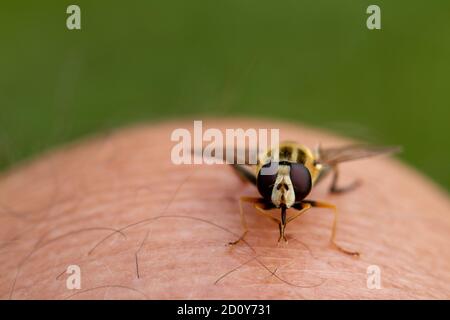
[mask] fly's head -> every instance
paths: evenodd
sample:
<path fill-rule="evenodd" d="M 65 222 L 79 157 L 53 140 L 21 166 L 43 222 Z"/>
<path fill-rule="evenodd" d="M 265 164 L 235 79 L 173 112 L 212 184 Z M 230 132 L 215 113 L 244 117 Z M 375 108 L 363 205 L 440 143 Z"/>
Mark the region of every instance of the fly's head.
<path fill-rule="evenodd" d="M 257 178 L 257 186 L 258 190 L 265 200 L 270 202 L 278 208 L 280 207 L 284 207 L 288 208 L 301 201 L 310 193 L 312 186 L 311 174 L 307 168 L 302 163 L 295 163 L 284 161 L 279 162 L 270 162 L 264 165 L 259 172 Z"/>

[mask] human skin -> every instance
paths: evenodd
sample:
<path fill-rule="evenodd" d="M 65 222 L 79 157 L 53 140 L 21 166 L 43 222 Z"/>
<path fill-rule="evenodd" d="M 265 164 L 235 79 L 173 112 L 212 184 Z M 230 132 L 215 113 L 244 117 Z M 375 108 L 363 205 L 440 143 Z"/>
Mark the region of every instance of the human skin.
<path fill-rule="evenodd" d="M 176 144 L 169 139 L 175 128 L 192 129 L 192 121 L 183 120 L 150 125 L 142 125 L 95 137 L 55 150 L 14 168 L 0 177 L 0 298 L 5 299 L 342 299 L 401 299 L 450 298 L 450 203 L 447 193 L 411 168 L 390 157 L 379 157 L 346 163 L 340 167 L 341 185 L 360 179 L 363 185 L 345 194 L 328 194 L 329 178 L 317 185 L 307 198 L 335 204 L 340 212 L 336 242 L 347 249 L 359 251 L 361 257 L 352 257 L 335 250 L 329 243 L 333 215 L 330 210 L 314 208 L 287 226 L 286 233 L 289 242 L 277 244 L 278 228 L 272 221 L 257 214 L 251 205 L 243 205 L 250 231 L 243 242 L 231 247 L 226 244 L 236 239 L 242 231 L 239 215 L 238 200 L 240 196 L 258 196 L 255 186 L 242 182 L 227 165 L 174 165 L 170 160 L 171 148 Z M 341 145 L 349 141 L 318 130 L 285 123 L 243 119 L 206 119 L 203 128 L 279 128 L 281 140 L 295 140 L 313 148 L 319 141 L 324 147 Z M 70 275 L 65 272 L 69 265 L 79 265 L 81 272 L 81 289 L 67 290 L 66 281 Z M 377 266 L 381 272 L 381 288 L 367 288 L 368 266 Z M 279 210 L 272 213 L 278 218 Z"/>

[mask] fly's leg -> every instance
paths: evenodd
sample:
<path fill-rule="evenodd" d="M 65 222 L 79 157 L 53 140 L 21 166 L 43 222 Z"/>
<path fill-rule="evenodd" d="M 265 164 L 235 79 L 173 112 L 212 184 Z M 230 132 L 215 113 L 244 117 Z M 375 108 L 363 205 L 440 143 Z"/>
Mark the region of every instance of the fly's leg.
<path fill-rule="evenodd" d="M 332 228 L 332 232 L 331 236 L 330 241 L 333 247 L 334 247 L 338 250 L 346 254 L 354 256 L 359 256 L 359 253 L 355 251 L 350 251 L 345 249 L 341 247 L 335 242 L 337 225 L 338 216 L 338 212 L 336 206 L 333 205 L 328 203 L 317 201 L 304 200 L 303 202 L 305 203 L 309 203 L 312 207 L 325 208 L 332 209 L 334 214 L 334 219 Z"/>
<path fill-rule="evenodd" d="M 271 206 L 264 203 L 257 203 L 253 206 L 257 209 L 257 213 L 263 216 L 268 218 L 272 221 L 278 225 L 281 223 L 280 220 L 272 216 L 268 211 L 274 208 L 274 206 Z"/>
<path fill-rule="evenodd" d="M 257 204 L 262 203 L 262 199 L 261 198 L 253 197 L 241 197 L 239 200 L 239 206 L 240 212 L 241 224 L 244 230 L 244 231 L 240 237 L 236 240 L 232 242 L 229 242 L 229 245 L 235 245 L 244 239 L 246 235 L 248 232 L 248 228 L 247 223 L 245 217 L 244 211 L 242 206 L 242 202 L 252 203 L 256 206 Z"/>
<path fill-rule="evenodd" d="M 242 206 L 242 202 L 247 202 L 255 204 L 263 202 L 261 198 L 253 197 L 241 197 L 239 200 L 239 205 L 241 221 L 242 226 L 244 230 L 243 234 L 236 240 L 232 242 L 229 242 L 229 245 L 234 245 L 238 243 L 243 240 L 248 231 L 247 223 L 245 219 L 245 215 Z M 256 185 L 256 176 L 246 168 L 240 165 L 232 165 L 232 167 L 243 182 L 249 182 Z"/>
<path fill-rule="evenodd" d="M 286 225 L 286 210 L 287 210 L 285 205 L 282 205 L 281 210 L 281 222 L 279 225 L 280 237 L 279 235 L 278 243 L 283 239 L 285 243 L 287 243 L 287 239 L 284 234 Z"/>
<path fill-rule="evenodd" d="M 302 203 L 304 202 L 296 204 L 292 207 L 297 210 L 299 211 L 294 215 L 290 217 L 287 219 L 287 223 L 288 223 L 302 215 L 304 213 L 312 207 L 313 206 L 309 203 Z"/>
<path fill-rule="evenodd" d="M 311 208 L 311 204 L 307 203 L 301 203 L 292 207 L 299 211 L 291 217 L 286 217 L 285 212 L 282 211 L 281 220 L 274 217 L 266 211 L 275 208 L 275 206 L 263 203 L 255 204 L 255 209 L 256 207 L 258 213 L 268 218 L 272 221 L 278 225 L 280 234 L 278 241 L 279 243 L 282 239 L 286 242 L 288 242 L 285 233 L 285 229 L 287 224 L 293 220 L 297 218 L 307 211 L 307 210 Z"/>
<path fill-rule="evenodd" d="M 337 166 L 333 166 L 332 168 L 333 174 L 332 182 L 329 191 L 331 193 L 341 193 L 353 190 L 361 185 L 361 181 L 360 180 L 356 180 L 352 183 L 344 187 L 338 187 L 337 184 L 338 184 L 339 172 Z"/>
<path fill-rule="evenodd" d="M 290 220 L 286 220 L 286 216 L 282 214 L 282 219 L 280 220 L 274 217 L 268 212 L 267 211 L 275 208 L 275 206 L 270 204 L 264 203 L 260 203 L 262 204 L 255 204 L 255 208 L 257 209 L 257 213 L 258 213 L 268 218 L 272 221 L 278 225 L 280 234 L 278 241 L 279 242 L 280 242 L 282 238 L 286 243 L 288 241 L 287 240 L 284 234 L 285 227 L 286 225 Z"/>
<path fill-rule="evenodd" d="M 279 227 L 280 235 L 278 241 L 279 242 L 280 242 L 282 238 L 286 243 L 288 242 L 286 237 L 285 234 L 285 229 L 287 224 L 293 220 L 297 218 L 307 211 L 307 210 L 311 208 L 311 204 L 307 203 L 301 203 L 299 204 L 294 206 L 293 208 L 298 210 L 298 212 L 292 216 L 287 218 L 286 215 L 286 208 L 282 208 L 281 217 L 281 221 L 279 221 Z"/>

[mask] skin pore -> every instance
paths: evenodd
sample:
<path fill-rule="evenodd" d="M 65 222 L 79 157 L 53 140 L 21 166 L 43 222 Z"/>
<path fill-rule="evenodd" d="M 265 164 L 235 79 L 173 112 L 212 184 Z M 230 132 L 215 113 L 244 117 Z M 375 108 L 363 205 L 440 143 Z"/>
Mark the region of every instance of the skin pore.
<path fill-rule="evenodd" d="M 336 205 L 340 213 L 336 241 L 340 246 L 361 252 L 360 258 L 348 256 L 332 248 L 329 243 L 333 214 L 329 209 L 313 208 L 286 227 L 288 243 L 278 243 L 278 227 L 269 219 L 257 214 L 251 205 L 243 205 L 249 230 L 244 242 L 231 247 L 227 245 L 242 233 L 238 202 L 240 196 L 259 196 L 256 187 L 242 182 L 227 165 L 173 165 L 169 156 L 174 143 L 170 140 L 170 133 L 176 128 L 192 128 L 192 121 L 179 121 L 130 128 L 82 141 L 48 153 L 4 173 L 0 180 L 0 299 L 327 299 L 401 299 L 448 298 L 450 294 L 450 202 L 447 194 L 414 170 L 394 159 L 380 157 L 343 164 L 340 168 L 340 182 L 344 185 L 359 179 L 363 182 L 357 190 L 337 195 L 328 193 L 331 176 L 314 188 L 308 199 L 325 201 Z M 281 140 L 292 140 L 313 147 L 319 142 L 324 146 L 342 145 L 347 140 L 313 129 L 274 122 L 250 120 L 210 120 L 204 121 L 204 126 L 218 128 L 280 128 Z M 68 290 L 66 284 L 69 275 L 66 271 L 70 265 L 79 266 L 81 274 L 81 289 Z M 368 282 L 373 270 L 380 270 L 380 288 L 376 289 Z M 274 210 L 274 216 L 279 218 L 279 210 Z"/>

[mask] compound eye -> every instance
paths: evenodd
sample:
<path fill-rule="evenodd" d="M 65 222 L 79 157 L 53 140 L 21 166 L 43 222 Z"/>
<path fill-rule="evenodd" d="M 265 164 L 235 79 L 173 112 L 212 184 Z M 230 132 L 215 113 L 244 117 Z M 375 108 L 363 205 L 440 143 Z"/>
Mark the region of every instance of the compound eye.
<path fill-rule="evenodd" d="M 277 170 L 271 170 L 269 169 L 271 165 L 276 165 L 277 167 L 277 164 L 272 162 L 266 163 L 268 164 L 263 165 L 261 169 L 258 174 L 257 181 L 257 187 L 259 192 L 263 198 L 269 201 L 271 200 L 272 192 L 277 176 Z M 262 170 L 265 169 L 267 170 Z M 274 172 L 273 174 L 271 173 Z"/>
<path fill-rule="evenodd" d="M 304 199 L 310 192 L 312 187 L 312 183 L 311 176 L 309 171 L 303 164 L 297 163 L 292 163 L 290 167 L 290 178 L 294 188 L 296 198 L 296 202 Z"/>

